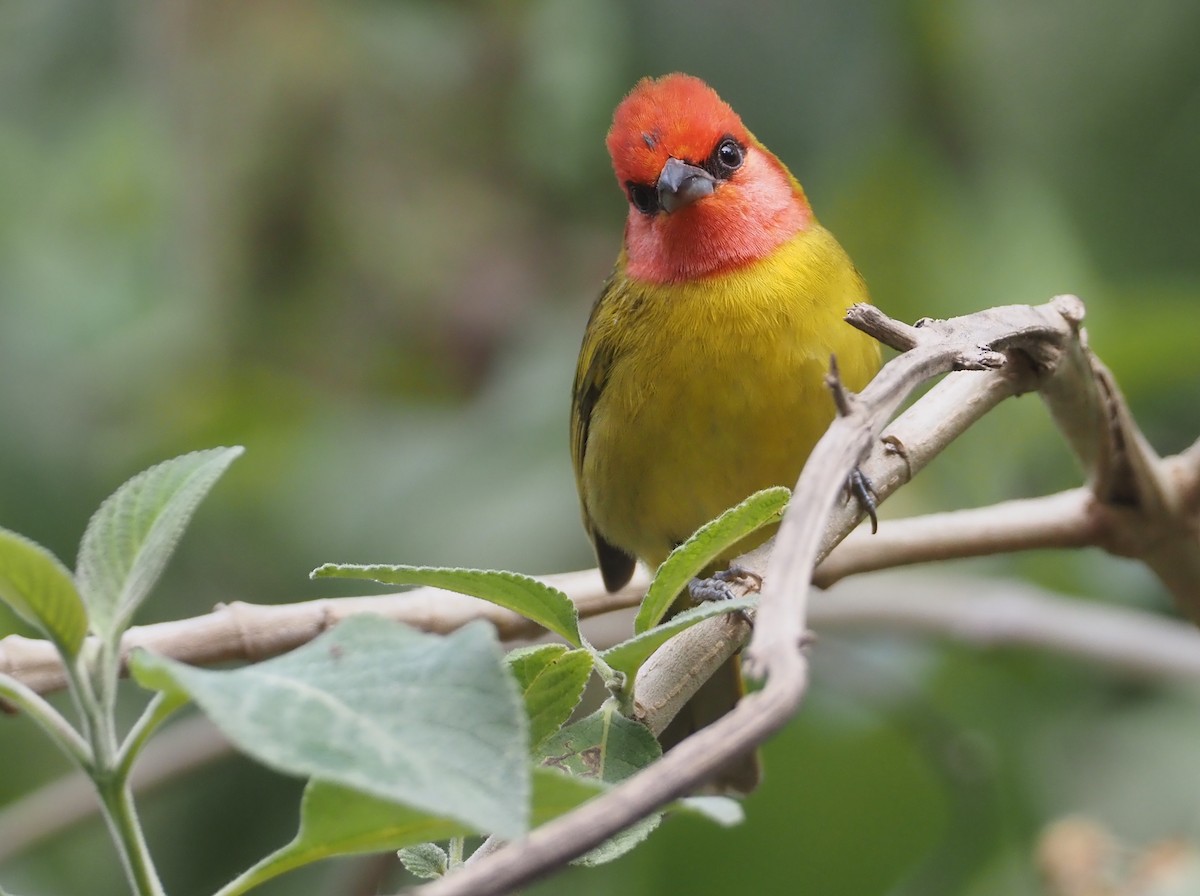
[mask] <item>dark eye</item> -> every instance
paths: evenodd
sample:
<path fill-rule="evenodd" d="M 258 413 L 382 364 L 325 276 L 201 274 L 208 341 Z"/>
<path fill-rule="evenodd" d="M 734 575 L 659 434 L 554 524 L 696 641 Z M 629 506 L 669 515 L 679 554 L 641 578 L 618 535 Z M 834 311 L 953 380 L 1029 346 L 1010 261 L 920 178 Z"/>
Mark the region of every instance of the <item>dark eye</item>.
<path fill-rule="evenodd" d="M 718 145 L 713 154 L 714 167 L 720 172 L 726 175 L 736 170 L 744 163 L 744 151 L 741 145 L 731 137 L 726 137 Z"/>
<path fill-rule="evenodd" d="M 627 186 L 630 202 L 640 212 L 647 215 L 656 213 L 659 207 L 657 190 L 649 185 L 629 182 Z"/>

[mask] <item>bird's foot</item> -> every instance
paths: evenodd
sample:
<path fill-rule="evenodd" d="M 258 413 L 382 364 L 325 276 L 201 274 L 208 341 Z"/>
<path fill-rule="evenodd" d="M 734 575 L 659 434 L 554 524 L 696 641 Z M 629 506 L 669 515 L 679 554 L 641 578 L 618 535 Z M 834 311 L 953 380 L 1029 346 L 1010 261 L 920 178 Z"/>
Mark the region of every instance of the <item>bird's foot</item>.
<path fill-rule="evenodd" d="M 860 506 L 871 521 L 871 530 L 873 535 L 878 531 L 877 504 L 877 494 L 871 480 L 856 465 L 847 478 L 846 484 L 847 498 L 856 498 Z"/>
<path fill-rule="evenodd" d="M 760 592 L 762 585 L 762 577 L 758 573 L 734 563 L 727 569 L 716 573 L 710 577 L 702 579 L 694 578 L 688 583 L 688 591 L 694 603 L 730 600 L 747 594 Z M 733 586 L 738 586 L 740 594 L 734 592 Z"/>

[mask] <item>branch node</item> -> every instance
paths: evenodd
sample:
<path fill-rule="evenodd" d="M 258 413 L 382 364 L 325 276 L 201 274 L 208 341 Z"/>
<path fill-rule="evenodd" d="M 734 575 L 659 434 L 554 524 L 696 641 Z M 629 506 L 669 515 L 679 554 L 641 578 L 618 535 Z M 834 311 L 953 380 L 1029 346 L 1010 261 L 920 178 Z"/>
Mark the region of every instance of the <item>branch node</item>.
<path fill-rule="evenodd" d="M 1086 307 L 1080 298 L 1071 294 L 1064 294 L 1053 297 L 1050 301 L 1051 306 L 1077 331 L 1085 319 Z"/>
<path fill-rule="evenodd" d="M 859 303 L 849 308 L 844 318 L 851 325 L 897 351 L 904 352 L 916 347 L 920 340 L 920 335 L 916 333 L 915 328 L 887 316 L 873 306 L 863 303 Z"/>
<path fill-rule="evenodd" d="M 977 346 L 971 349 L 962 352 L 952 360 L 952 365 L 954 370 L 971 370 L 976 371 L 1000 369 L 1007 363 L 1007 358 L 1003 353 L 994 351 L 985 346 Z"/>

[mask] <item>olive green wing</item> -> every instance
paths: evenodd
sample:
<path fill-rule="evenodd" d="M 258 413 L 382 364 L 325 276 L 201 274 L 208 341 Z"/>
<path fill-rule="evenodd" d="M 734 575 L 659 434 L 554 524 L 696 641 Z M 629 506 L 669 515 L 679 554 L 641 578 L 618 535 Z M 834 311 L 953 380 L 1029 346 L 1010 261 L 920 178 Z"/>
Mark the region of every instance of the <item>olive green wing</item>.
<path fill-rule="evenodd" d="M 606 283 L 590 315 L 581 347 L 572 394 L 570 445 L 576 481 L 581 503 L 584 525 L 593 543 L 604 582 L 608 591 L 616 591 L 628 582 L 632 576 L 636 562 L 634 557 L 611 544 L 595 528 L 586 501 L 584 483 L 584 463 L 593 413 L 607 383 L 612 366 L 618 355 L 618 347 L 610 329 L 603 325 L 619 298 L 626 281 L 615 272 Z"/>

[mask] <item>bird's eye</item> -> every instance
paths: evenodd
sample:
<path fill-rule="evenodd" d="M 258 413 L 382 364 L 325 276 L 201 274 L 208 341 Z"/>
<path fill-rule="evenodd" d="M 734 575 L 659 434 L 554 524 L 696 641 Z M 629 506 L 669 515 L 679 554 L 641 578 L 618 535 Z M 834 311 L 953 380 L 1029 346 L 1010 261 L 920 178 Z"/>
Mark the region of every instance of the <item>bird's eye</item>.
<path fill-rule="evenodd" d="M 726 137 L 718 145 L 714 151 L 712 159 L 713 167 L 721 174 L 726 176 L 742 166 L 744 159 L 744 151 L 741 145 L 732 137 Z"/>
<path fill-rule="evenodd" d="M 630 202 L 639 212 L 649 215 L 656 213 L 659 207 L 657 190 L 653 187 L 645 184 L 629 182 L 627 186 Z"/>

